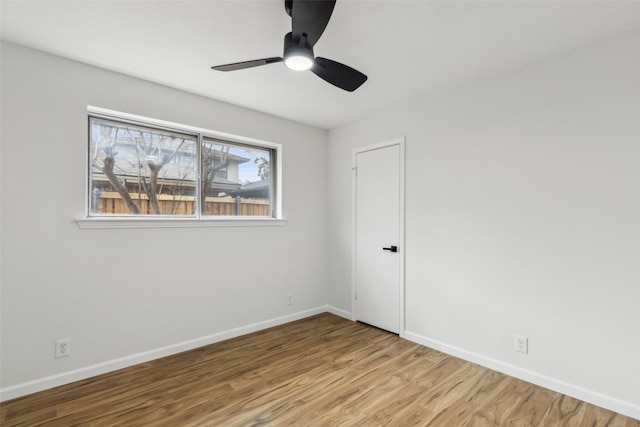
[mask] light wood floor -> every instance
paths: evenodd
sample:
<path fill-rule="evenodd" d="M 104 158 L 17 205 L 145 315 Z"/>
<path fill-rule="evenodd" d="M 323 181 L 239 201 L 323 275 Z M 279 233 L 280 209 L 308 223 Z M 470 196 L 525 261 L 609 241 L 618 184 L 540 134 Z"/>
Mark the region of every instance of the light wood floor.
<path fill-rule="evenodd" d="M 327 314 L 317 316 L 53 389 L 5 402 L 1 406 L 1 426 L 255 426 L 259 425 L 344 426 L 416 425 L 453 427 L 462 426 L 611 426 L 640 427 L 640 422 L 410 342 L 375 328 Z"/>

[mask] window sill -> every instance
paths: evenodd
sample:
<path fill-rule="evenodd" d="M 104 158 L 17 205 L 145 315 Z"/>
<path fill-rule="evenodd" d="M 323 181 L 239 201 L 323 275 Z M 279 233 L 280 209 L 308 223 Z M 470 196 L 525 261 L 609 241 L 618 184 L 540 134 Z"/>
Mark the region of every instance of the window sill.
<path fill-rule="evenodd" d="M 226 218 L 205 219 L 191 218 L 126 218 L 93 217 L 89 218 L 81 218 L 74 220 L 80 229 L 132 229 L 155 228 L 200 228 L 223 227 L 244 227 L 267 226 L 282 226 L 288 223 L 286 219 L 236 217 Z"/>

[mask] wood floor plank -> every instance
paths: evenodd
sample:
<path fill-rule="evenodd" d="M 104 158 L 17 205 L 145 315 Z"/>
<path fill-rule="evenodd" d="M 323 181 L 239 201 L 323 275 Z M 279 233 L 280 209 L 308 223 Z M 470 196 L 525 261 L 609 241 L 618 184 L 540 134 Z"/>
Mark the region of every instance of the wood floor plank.
<path fill-rule="evenodd" d="M 558 393 L 541 422 L 541 426 L 560 426 L 564 423 L 571 425 L 581 425 L 598 427 L 611 426 L 628 427 L 626 426 L 640 427 L 640 421 L 630 419 L 614 412 L 588 404 L 577 399 L 564 395 Z"/>
<path fill-rule="evenodd" d="M 479 366 L 408 341 L 375 328 L 328 314 L 324 314 L 229 340 L 9 401 L 0 404 L 0 423 L 3 427 L 28 426 L 154 427 L 237 426 L 398 426 L 402 425 L 456 427 L 495 426 L 585 426 L 640 427 L 638 421 Z"/>

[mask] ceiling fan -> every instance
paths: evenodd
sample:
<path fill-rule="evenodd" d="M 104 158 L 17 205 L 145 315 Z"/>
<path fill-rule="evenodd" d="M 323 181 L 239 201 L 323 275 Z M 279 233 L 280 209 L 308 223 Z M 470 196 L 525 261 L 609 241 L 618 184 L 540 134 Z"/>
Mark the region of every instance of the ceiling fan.
<path fill-rule="evenodd" d="M 292 31 L 285 35 L 283 57 L 274 57 L 214 66 L 210 68 L 219 71 L 232 71 L 260 66 L 284 61 L 285 66 L 290 69 L 298 71 L 309 70 L 326 81 L 344 90 L 352 92 L 362 85 L 367 79 L 366 75 L 350 67 L 335 61 L 320 57 L 314 57 L 313 47 L 317 42 L 325 29 L 333 12 L 336 0 L 285 0 L 285 10 L 291 18 L 292 26 Z"/>

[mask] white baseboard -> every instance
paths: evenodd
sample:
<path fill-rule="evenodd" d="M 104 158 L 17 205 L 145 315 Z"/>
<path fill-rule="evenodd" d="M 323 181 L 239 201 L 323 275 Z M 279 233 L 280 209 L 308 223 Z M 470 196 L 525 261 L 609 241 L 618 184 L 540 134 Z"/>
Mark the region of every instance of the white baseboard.
<path fill-rule="evenodd" d="M 0 389 L 0 402 L 81 380 L 146 362 L 218 342 L 294 321 L 329 311 L 333 312 L 327 305 L 260 322 L 199 338 L 132 355 L 112 360 L 51 376 L 7 387 Z"/>
<path fill-rule="evenodd" d="M 283 324 L 326 312 L 348 319 L 353 320 L 352 313 L 330 306 L 323 306 L 252 324 L 203 337 L 97 364 L 71 371 L 7 387 L 0 389 L 0 402 L 70 383 L 164 357 Z M 640 419 L 640 405 L 618 399 L 509 364 L 407 331 L 405 331 L 404 338 L 417 343 L 509 375 L 573 397 L 636 419 Z"/>
<path fill-rule="evenodd" d="M 584 401 L 610 410 L 626 416 L 640 420 L 640 405 L 625 401 L 544 375 L 531 371 L 488 357 L 453 346 L 409 331 L 405 331 L 404 338 L 408 340 L 443 352 L 511 376 Z"/>
<path fill-rule="evenodd" d="M 337 316 L 342 317 L 348 320 L 354 320 L 353 317 L 352 313 L 332 306 L 326 306 L 326 311 Z"/>

